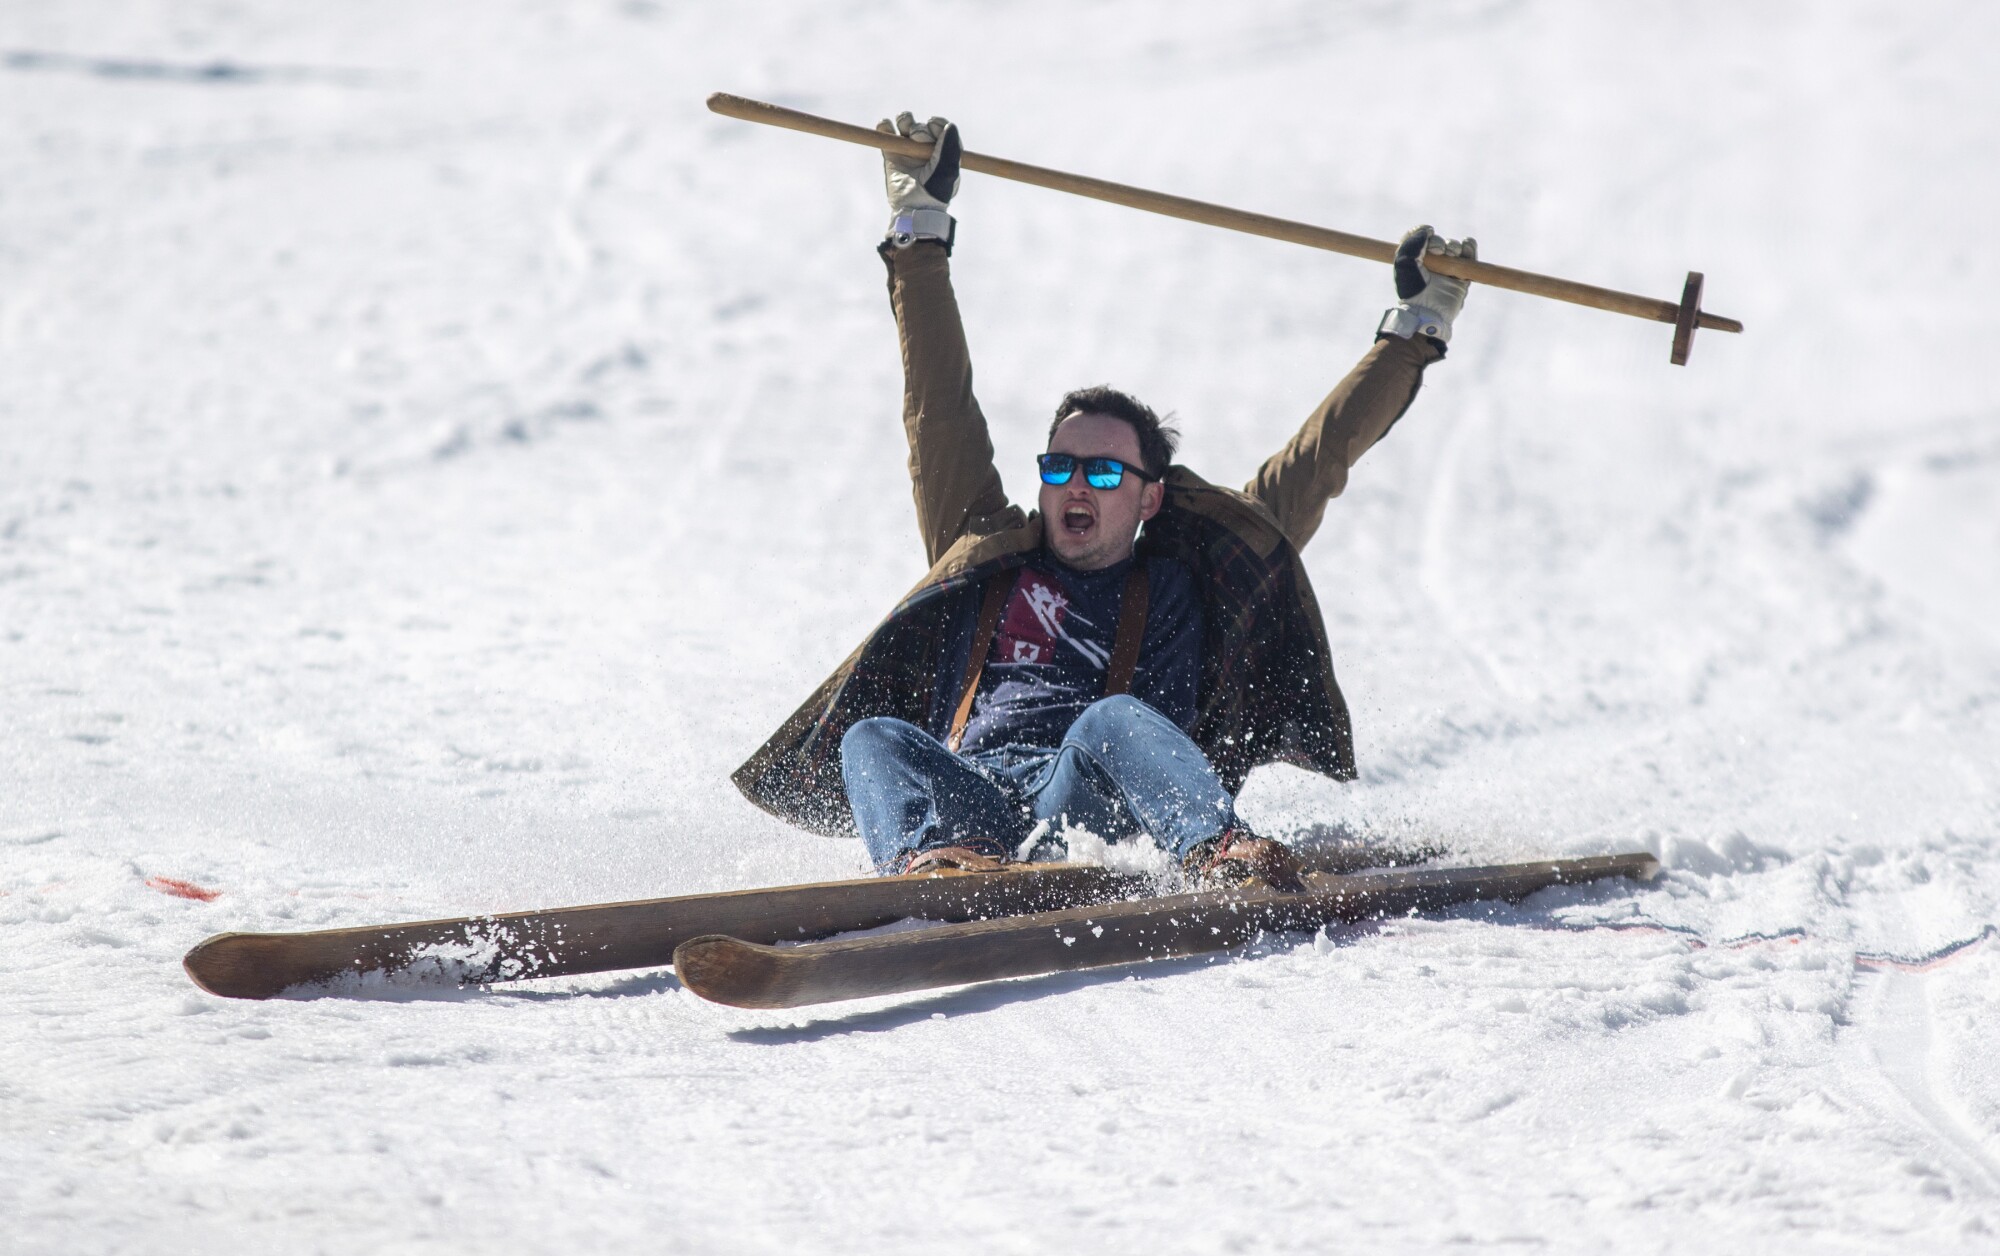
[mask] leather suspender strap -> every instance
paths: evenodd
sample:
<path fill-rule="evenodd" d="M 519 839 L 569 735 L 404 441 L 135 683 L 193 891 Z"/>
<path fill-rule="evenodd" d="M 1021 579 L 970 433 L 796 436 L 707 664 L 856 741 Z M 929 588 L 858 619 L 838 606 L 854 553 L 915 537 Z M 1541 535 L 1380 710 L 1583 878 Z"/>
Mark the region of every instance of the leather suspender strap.
<path fill-rule="evenodd" d="M 946 745 L 954 754 L 959 750 L 975 701 L 979 683 L 1007 600 L 1015 586 L 1019 572 L 1009 569 L 995 574 L 987 582 L 959 696 Z M 1122 587 L 1118 625 L 1113 650 L 1107 667 L 1105 696 L 1129 693 L 1143 643 L 1149 606 L 1149 584 L 1144 561 L 1135 559 Z"/>
<path fill-rule="evenodd" d="M 979 681 L 1007 599 L 1015 585 L 1018 571 L 1009 569 L 997 573 L 988 579 L 962 684 L 960 697 L 952 719 L 947 746 L 954 753 L 958 751 L 973 708 Z"/>
<path fill-rule="evenodd" d="M 1105 696 L 1129 693 L 1134 676 L 1145 634 L 1149 603 L 1149 585 L 1144 558 L 1135 558 L 1123 585 L 1118 623 L 1113 650 L 1107 669 Z"/>

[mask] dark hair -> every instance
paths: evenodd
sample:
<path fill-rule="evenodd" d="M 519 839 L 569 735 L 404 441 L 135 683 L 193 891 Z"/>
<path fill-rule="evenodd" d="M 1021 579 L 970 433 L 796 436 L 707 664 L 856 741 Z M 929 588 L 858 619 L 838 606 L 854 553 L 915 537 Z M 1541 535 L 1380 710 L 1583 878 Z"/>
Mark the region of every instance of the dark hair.
<path fill-rule="evenodd" d="M 1181 435 L 1171 423 L 1171 417 L 1163 421 L 1153 410 L 1125 392 L 1102 384 L 1069 392 L 1059 402 L 1049 432 L 1051 442 L 1062 422 L 1078 414 L 1099 414 L 1124 421 L 1133 428 L 1137 437 L 1144 471 L 1157 478 L 1163 476 L 1171 463 Z"/>

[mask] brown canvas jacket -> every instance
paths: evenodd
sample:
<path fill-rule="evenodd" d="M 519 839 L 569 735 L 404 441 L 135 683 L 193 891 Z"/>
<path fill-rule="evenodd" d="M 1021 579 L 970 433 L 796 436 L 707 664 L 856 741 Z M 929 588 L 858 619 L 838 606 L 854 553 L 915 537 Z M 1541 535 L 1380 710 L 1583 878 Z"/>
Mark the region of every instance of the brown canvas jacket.
<path fill-rule="evenodd" d="M 1194 736 L 1233 793 L 1260 763 L 1285 760 L 1345 780 L 1356 775 L 1350 722 L 1332 667 L 1322 620 L 1298 552 L 1318 529 L 1328 500 L 1345 489 L 1349 469 L 1406 411 L 1438 349 L 1423 339 L 1379 340 L 1241 492 L 1211 485 L 1180 465 L 1169 469 L 1165 507 L 1142 531 L 1139 552 L 1181 560 L 1194 574 L 1202 600 L 1204 636 Z M 884 249 L 906 383 L 904 418 L 914 499 L 931 570 L 732 778 L 751 801 L 789 822 L 824 834 L 853 835 L 852 817 L 840 773 L 840 740 L 859 719 L 884 714 L 940 731 L 934 684 L 954 627 L 971 611 L 987 578 L 1023 564 L 1042 544 L 1041 518 L 1007 501 L 984 417 L 973 394 L 970 358 L 942 246 L 922 242 L 905 250 Z"/>

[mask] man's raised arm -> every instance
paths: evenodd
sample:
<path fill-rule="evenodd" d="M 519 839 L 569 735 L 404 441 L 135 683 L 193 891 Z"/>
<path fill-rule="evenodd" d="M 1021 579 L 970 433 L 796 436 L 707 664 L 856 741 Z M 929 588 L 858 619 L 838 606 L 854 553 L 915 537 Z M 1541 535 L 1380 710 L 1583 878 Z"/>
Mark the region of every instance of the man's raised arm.
<path fill-rule="evenodd" d="M 1328 500 L 1344 491 L 1351 466 L 1386 433 L 1415 399 L 1425 366 L 1444 356 L 1453 320 L 1462 305 L 1467 286 L 1463 281 L 1431 273 L 1420 265 L 1425 251 L 1476 257 L 1476 241 L 1443 241 L 1426 225 L 1405 235 L 1394 265 L 1399 304 L 1384 315 L 1375 344 L 1315 410 L 1288 444 L 1266 461 L 1245 491 L 1271 509 L 1293 546 L 1302 549 L 1319 528 Z"/>
<path fill-rule="evenodd" d="M 929 562 L 934 563 L 962 536 L 1021 524 L 1025 516 L 1007 501 L 985 421 L 974 396 L 969 352 L 949 274 L 949 257 L 956 226 L 946 207 L 958 184 L 960 146 L 957 129 L 940 117 L 919 125 L 907 112 L 879 127 L 934 144 L 928 162 L 884 154 L 885 177 L 893 218 L 881 251 L 888 265 L 891 300 L 898 327 L 905 382 L 904 422 L 909 449 L 909 466 L 919 525 Z"/>

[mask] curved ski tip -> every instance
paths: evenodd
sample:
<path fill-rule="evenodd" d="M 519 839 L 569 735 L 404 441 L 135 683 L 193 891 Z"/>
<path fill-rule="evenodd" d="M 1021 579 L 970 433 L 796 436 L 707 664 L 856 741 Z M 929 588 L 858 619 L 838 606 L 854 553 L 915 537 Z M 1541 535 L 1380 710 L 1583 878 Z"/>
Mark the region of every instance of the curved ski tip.
<path fill-rule="evenodd" d="M 738 1007 L 768 1009 L 792 1006 L 783 989 L 785 954 L 780 948 L 753 944 L 726 935 L 714 934 L 693 938 L 679 944 L 673 952 L 673 967 L 680 984 L 707 1000 Z"/>
<path fill-rule="evenodd" d="M 261 980 L 254 964 L 245 964 L 240 941 L 253 935 L 226 932 L 210 936 L 191 948 L 183 958 L 183 968 L 193 983 L 206 992 L 223 997 L 261 999 L 272 997 L 283 988 L 267 989 L 268 982 Z"/>

